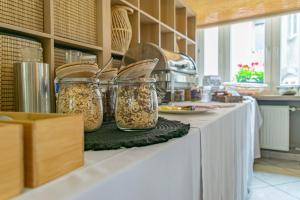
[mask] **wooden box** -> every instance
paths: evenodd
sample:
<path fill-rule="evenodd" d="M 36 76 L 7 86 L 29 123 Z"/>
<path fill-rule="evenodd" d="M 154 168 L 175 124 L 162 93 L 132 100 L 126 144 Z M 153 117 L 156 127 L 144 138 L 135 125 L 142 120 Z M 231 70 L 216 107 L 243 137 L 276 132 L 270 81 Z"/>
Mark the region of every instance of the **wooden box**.
<path fill-rule="evenodd" d="M 8 199 L 18 194 L 22 191 L 24 183 L 23 168 L 23 146 L 22 129 L 22 125 L 8 125 L 0 124 L 0 199 Z"/>
<path fill-rule="evenodd" d="M 243 101 L 243 96 L 219 96 L 213 95 L 212 100 L 215 101 L 227 103 L 238 103 Z"/>
<path fill-rule="evenodd" d="M 14 119 L 11 121 L 6 121 L 1 123 L 23 124 L 24 145 L 25 183 L 25 187 L 37 187 L 69 172 L 83 165 L 84 141 L 84 130 L 83 119 L 81 115 L 74 115 L 44 114 L 28 113 L 6 112 L 0 112 L 0 115 L 5 115 Z"/>

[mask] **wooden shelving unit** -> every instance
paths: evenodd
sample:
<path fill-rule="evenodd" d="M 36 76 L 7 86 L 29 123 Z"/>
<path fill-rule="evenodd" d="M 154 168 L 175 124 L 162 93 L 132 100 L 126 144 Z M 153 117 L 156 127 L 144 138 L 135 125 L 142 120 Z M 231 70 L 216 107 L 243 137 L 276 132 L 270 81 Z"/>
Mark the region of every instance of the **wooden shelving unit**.
<path fill-rule="evenodd" d="M 161 25 L 161 48 L 171 51 L 175 51 L 176 50 L 175 45 L 175 33 L 168 27 L 164 27 L 166 26 Z"/>
<path fill-rule="evenodd" d="M 160 45 L 160 25 L 159 23 L 156 19 L 151 16 L 150 16 L 145 13 L 141 13 L 140 16 L 140 42 L 150 42 L 155 44 Z"/>
<path fill-rule="evenodd" d="M 95 32 L 97 42 L 94 44 L 86 43 L 88 42 L 78 40 L 77 37 L 71 38 L 59 36 L 55 33 L 55 16 L 57 13 L 54 6 L 56 0 L 41 0 L 43 4 L 43 16 L 40 18 L 43 19 L 43 31 L 38 31 L 11 23 L 12 24 L 0 22 L 0 32 L 7 33 L 22 37 L 26 37 L 31 38 L 42 43 L 43 48 L 43 52 L 44 62 L 49 64 L 51 67 L 51 75 L 52 83 L 54 85 L 55 71 L 55 59 L 54 50 L 55 46 L 59 45 L 71 49 L 76 49 L 81 50 L 86 52 L 90 52 L 97 55 L 98 64 L 101 65 L 109 60 L 111 56 L 111 30 L 110 17 L 110 13 L 111 5 L 109 0 L 95 0 L 94 3 L 96 27 L 95 29 L 96 33 Z M 53 101 L 53 105 L 55 101 L 54 89 L 53 85 L 51 86 L 52 92 Z M 87 4 L 87 7 L 82 9 L 89 9 Z M 59 1 L 59 3 L 64 3 L 63 1 Z M 82 18 L 78 20 L 85 20 Z M 128 2 L 134 2 L 133 0 Z M 84 31 L 83 33 L 80 35 L 84 35 Z"/>
<path fill-rule="evenodd" d="M 33 38 L 41 42 L 44 47 L 44 60 L 52 66 L 54 66 L 54 45 L 62 45 L 66 47 L 73 48 L 90 52 L 97 54 L 100 65 L 108 61 L 111 53 L 122 55 L 123 53 L 111 50 L 111 42 L 110 11 L 112 5 L 125 5 L 134 9 L 134 14 L 129 16 L 133 31 L 131 48 L 141 42 L 152 42 L 166 49 L 175 51 L 177 46 L 179 46 L 179 51 L 190 54 L 191 57 L 196 58 L 191 48 L 195 47 L 196 18 L 194 13 L 190 9 L 185 6 L 181 0 L 155 0 L 151 1 L 147 0 L 96 0 L 97 43 L 96 45 L 73 39 L 57 36 L 54 30 L 54 9 L 54 0 L 44 0 L 44 31 L 42 32 L 0 22 L 0 31 Z M 181 39 L 175 39 L 179 37 Z"/>
<path fill-rule="evenodd" d="M 165 24 L 174 29 L 175 27 L 175 3 L 177 3 L 173 0 L 160 0 L 160 16 L 161 22 Z"/>
<path fill-rule="evenodd" d="M 196 17 L 194 16 L 188 16 L 187 21 L 187 34 L 188 38 L 192 39 L 191 40 L 195 41 L 195 37 L 196 31 L 195 33 L 196 27 Z"/>
<path fill-rule="evenodd" d="M 176 10 L 176 30 L 184 35 L 188 34 L 187 33 L 187 9 L 184 7 L 177 7 Z"/>
<path fill-rule="evenodd" d="M 196 25 L 196 18 L 194 13 L 180 0 L 155 0 L 151 1 L 147 0 L 90 0 L 89 5 L 83 4 L 79 1 L 77 5 L 72 1 L 60 0 L 35 0 L 43 2 L 43 16 L 40 17 L 43 19 L 43 31 L 39 31 L 14 24 L 9 24 L 0 20 L 0 31 L 6 33 L 11 33 L 15 35 L 28 37 L 36 40 L 42 43 L 44 55 L 44 62 L 51 65 L 52 81 L 55 77 L 55 56 L 54 50 L 55 46 L 62 46 L 66 48 L 81 50 L 85 52 L 96 54 L 98 62 L 100 66 L 109 61 L 112 55 L 123 56 L 124 53 L 112 50 L 111 47 L 111 8 L 114 5 L 125 5 L 133 8 L 134 13 L 129 16 L 133 33 L 130 47 L 134 47 L 141 42 L 152 42 L 167 50 L 174 51 L 178 50 L 183 53 L 186 53 L 196 60 L 196 43 L 195 39 Z M 93 23 L 96 27 L 92 29 L 96 32 L 80 31 L 76 30 L 76 19 L 72 21 L 70 26 L 73 26 L 74 34 L 67 32 L 65 37 L 58 33 L 58 29 L 68 31 L 72 29 L 58 26 L 58 20 L 66 20 L 73 13 L 69 10 L 63 18 L 57 18 L 58 12 L 64 13 L 58 10 L 71 9 L 77 6 L 74 12 L 82 12 L 82 9 L 90 9 L 92 10 L 78 19 L 78 24 L 90 26 Z M 87 34 L 96 37 L 89 42 L 79 39 Z M 85 15 L 89 19 L 94 19 L 90 21 L 85 19 Z"/>
<path fill-rule="evenodd" d="M 157 19 L 160 19 L 160 0 L 150 0 L 152 1 L 146 0 L 140 0 L 140 10 L 141 10 L 145 12 L 153 17 Z"/>
<path fill-rule="evenodd" d="M 196 37 L 195 39 L 196 31 L 196 17 L 192 10 L 186 6 L 182 0 L 155 0 L 151 1 L 147 0 L 112 0 L 110 5 L 125 5 L 134 9 L 134 14 L 129 16 L 133 31 L 132 41 L 130 46 L 132 47 L 141 42 L 152 42 L 167 50 L 174 51 L 178 50 L 179 52 L 188 54 L 196 61 Z M 114 50 L 112 53 L 116 55 L 122 55 Z"/>

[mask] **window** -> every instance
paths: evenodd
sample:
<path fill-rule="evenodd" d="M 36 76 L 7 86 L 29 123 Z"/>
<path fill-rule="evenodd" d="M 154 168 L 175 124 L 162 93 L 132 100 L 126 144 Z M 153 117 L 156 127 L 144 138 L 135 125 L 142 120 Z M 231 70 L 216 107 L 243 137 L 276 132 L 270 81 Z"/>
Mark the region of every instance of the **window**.
<path fill-rule="evenodd" d="M 287 24 L 288 28 L 288 35 L 289 39 L 293 39 L 296 35 L 297 36 L 299 26 L 298 28 L 298 18 L 297 14 L 293 14 L 286 16 L 282 17 L 283 19 L 283 23 L 286 24 Z"/>
<path fill-rule="evenodd" d="M 281 16 L 281 36 L 280 41 L 281 39 L 280 60 L 280 84 L 286 84 L 290 85 L 299 84 L 300 74 L 300 35 L 299 31 L 300 25 L 300 14 L 290 14 L 292 15 Z"/>
<path fill-rule="evenodd" d="M 237 24 L 231 25 L 230 30 L 230 54 L 231 76 L 231 80 L 235 82 L 258 83 L 264 83 L 264 75 L 265 53 L 265 20 L 257 20 L 259 21 L 241 23 Z"/>
<path fill-rule="evenodd" d="M 200 51 L 201 56 L 199 60 L 201 64 L 202 75 L 220 75 L 224 81 L 228 81 L 250 83 L 265 83 L 270 85 L 271 89 L 276 90 L 276 86 L 281 85 L 300 85 L 300 12 L 291 14 L 252 21 L 221 26 L 202 30 L 198 41 L 202 41 L 198 45 L 204 51 Z"/>
<path fill-rule="evenodd" d="M 218 75 L 218 40 L 219 42 L 218 35 L 218 27 L 213 27 L 215 28 L 209 28 L 204 30 L 204 48 L 203 46 L 204 52 L 204 75 Z"/>

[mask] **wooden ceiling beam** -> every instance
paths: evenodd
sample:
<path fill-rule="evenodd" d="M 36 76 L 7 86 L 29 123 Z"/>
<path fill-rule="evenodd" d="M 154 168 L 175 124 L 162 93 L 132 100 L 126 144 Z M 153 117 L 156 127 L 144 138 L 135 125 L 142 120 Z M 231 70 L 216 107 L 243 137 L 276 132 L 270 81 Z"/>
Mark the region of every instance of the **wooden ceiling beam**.
<path fill-rule="evenodd" d="M 194 11 L 197 15 L 197 27 L 202 27 L 231 22 L 245 19 L 262 17 L 295 11 L 300 11 L 300 0 L 185 0 L 186 4 L 190 6 Z"/>

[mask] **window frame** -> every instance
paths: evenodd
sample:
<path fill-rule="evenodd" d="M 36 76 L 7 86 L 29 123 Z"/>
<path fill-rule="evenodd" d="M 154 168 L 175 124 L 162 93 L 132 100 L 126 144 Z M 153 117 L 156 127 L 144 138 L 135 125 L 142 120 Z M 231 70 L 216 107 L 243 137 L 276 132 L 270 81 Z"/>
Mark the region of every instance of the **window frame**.
<path fill-rule="evenodd" d="M 230 47 L 230 35 L 228 30 L 230 30 L 230 27 L 226 25 L 222 26 L 219 26 L 218 29 L 218 73 L 221 78 L 225 81 L 229 81 L 230 77 L 230 71 L 226 69 L 228 68 L 226 67 L 230 65 L 230 51 L 229 53 Z M 204 73 L 205 63 L 204 58 L 205 60 L 204 50 L 203 50 L 205 46 L 204 42 L 204 38 L 205 34 L 204 33 L 204 29 L 198 29 L 197 31 L 198 51 L 197 49 L 198 54 L 197 61 L 200 80 L 202 80 Z M 221 65 L 220 63 L 225 63 Z"/>
<path fill-rule="evenodd" d="M 299 19 L 298 20 L 298 16 L 297 13 L 293 13 L 295 14 L 290 14 L 288 17 L 288 34 L 289 40 L 293 40 L 298 33 L 299 32 L 297 24 Z"/>
<path fill-rule="evenodd" d="M 276 87 L 281 84 L 280 80 L 281 72 L 281 57 L 280 53 L 281 49 L 281 22 L 282 24 L 281 16 L 276 16 L 265 19 L 265 70 L 264 68 L 265 74 L 264 83 L 268 85 L 271 90 L 276 90 Z M 231 81 L 231 68 L 230 63 L 231 55 L 230 48 L 230 25 L 220 25 L 219 28 L 218 42 L 219 42 L 218 61 L 219 65 L 218 68 L 218 72 L 223 81 L 227 82 Z M 197 33 L 198 47 L 198 64 L 200 76 L 200 81 L 204 74 L 204 51 L 200 50 L 204 48 L 204 29 L 199 29 Z M 295 13 L 297 17 L 297 20 L 300 20 L 299 13 Z M 300 28 L 296 29 L 299 33 Z"/>
<path fill-rule="evenodd" d="M 261 84 L 269 84 L 270 80 L 270 76 L 271 70 L 270 71 L 271 62 L 270 64 L 271 57 L 270 53 L 267 51 L 267 47 L 270 46 L 270 43 L 273 42 L 267 39 L 271 37 L 269 35 L 271 31 L 270 30 L 270 24 L 272 23 L 270 19 L 265 19 L 265 59 L 264 66 L 265 64 L 264 71 L 264 83 Z M 232 69 L 231 66 L 231 46 L 230 48 L 231 43 L 229 41 L 228 47 L 230 55 L 229 65 L 226 67 L 229 68 L 230 73 L 228 78 L 230 81 L 230 83 L 232 79 L 231 74 Z M 231 32 L 230 33 L 231 27 L 230 29 L 231 25 L 228 25 L 228 34 L 230 38 Z M 248 83 L 243 83 L 246 84 Z M 251 84 L 250 82 L 249 84 Z M 259 82 L 258 84 L 260 84 Z"/>
<path fill-rule="evenodd" d="M 265 19 L 265 67 L 264 71 L 265 71 L 264 83 L 269 85 L 270 89 L 275 90 L 278 85 L 280 85 L 280 65 L 281 63 L 280 58 L 280 54 L 281 22 L 281 18 L 282 17 L 278 16 Z M 219 61 L 218 71 L 220 76 L 224 82 L 231 82 L 231 67 L 230 62 L 231 58 L 230 43 L 230 25 L 219 26 L 219 37 L 218 35 L 219 43 L 219 53 L 218 57 Z M 204 30 L 200 29 L 198 32 L 198 54 L 198 64 L 200 73 L 202 78 L 204 74 L 204 51 L 200 50 L 204 48 Z"/>

